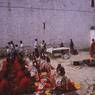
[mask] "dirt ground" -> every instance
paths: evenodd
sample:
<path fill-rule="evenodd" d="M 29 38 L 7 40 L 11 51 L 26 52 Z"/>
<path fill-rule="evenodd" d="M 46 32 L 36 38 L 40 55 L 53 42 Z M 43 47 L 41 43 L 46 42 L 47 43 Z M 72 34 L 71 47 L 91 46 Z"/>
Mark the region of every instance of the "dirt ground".
<path fill-rule="evenodd" d="M 95 67 L 89 67 L 85 65 L 86 66 L 73 66 L 73 61 L 83 61 L 81 60 L 90 58 L 89 53 L 87 52 L 79 52 L 79 54 L 77 55 L 71 55 L 70 59 L 65 60 L 67 59 L 57 58 L 51 59 L 51 63 L 53 67 L 54 65 L 55 69 L 58 63 L 59 65 L 59 63 L 63 65 L 61 66 L 64 66 L 66 72 L 66 76 L 72 80 L 73 81 L 81 84 L 81 89 L 78 91 L 79 95 L 91 95 L 89 94 L 92 90 L 92 85 L 95 84 L 95 70 L 94 72 L 95 68 Z"/>

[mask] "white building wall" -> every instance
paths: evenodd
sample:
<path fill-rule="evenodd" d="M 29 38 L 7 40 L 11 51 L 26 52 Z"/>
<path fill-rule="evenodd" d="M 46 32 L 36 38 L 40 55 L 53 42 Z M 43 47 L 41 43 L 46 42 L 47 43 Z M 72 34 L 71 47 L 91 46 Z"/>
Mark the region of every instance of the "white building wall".
<path fill-rule="evenodd" d="M 72 38 L 74 40 L 75 46 L 80 48 L 89 47 L 90 39 L 90 28 L 91 26 L 95 26 L 95 8 L 91 8 L 90 3 L 91 3 L 90 0 L 0 0 L 0 45 L 1 47 L 6 45 L 8 41 L 12 40 L 16 43 L 18 43 L 20 39 L 21 41 L 22 39 L 26 46 L 27 45 L 32 45 L 35 38 L 38 38 L 40 41 L 44 39 L 47 43 L 51 43 L 51 44 L 55 43 L 59 43 L 62 41 L 65 43 L 69 43 L 69 40 Z M 46 25 L 45 30 L 43 28 L 43 24 L 45 21 Z"/>

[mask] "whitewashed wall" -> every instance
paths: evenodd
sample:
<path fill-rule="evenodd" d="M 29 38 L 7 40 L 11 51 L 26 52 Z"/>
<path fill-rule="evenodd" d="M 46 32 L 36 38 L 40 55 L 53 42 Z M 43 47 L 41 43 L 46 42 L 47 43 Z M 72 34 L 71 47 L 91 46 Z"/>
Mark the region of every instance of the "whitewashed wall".
<path fill-rule="evenodd" d="M 80 48 L 89 47 L 90 41 L 90 28 L 91 26 L 95 26 L 95 8 L 91 8 L 90 3 L 91 0 L 0 0 L 0 47 L 4 46 L 6 45 L 8 41 L 12 40 L 16 43 L 18 43 L 20 39 L 21 41 L 22 39 L 26 46 L 27 45 L 32 45 L 35 38 L 38 38 L 40 41 L 44 39 L 47 43 L 51 43 L 51 44 L 55 43 L 59 43 L 62 41 L 65 43 L 69 43 L 69 39 L 73 39 L 76 46 Z M 43 22 L 47 23 L 46 24 L 46 28 L 44 31 L 43 26 Z"/>

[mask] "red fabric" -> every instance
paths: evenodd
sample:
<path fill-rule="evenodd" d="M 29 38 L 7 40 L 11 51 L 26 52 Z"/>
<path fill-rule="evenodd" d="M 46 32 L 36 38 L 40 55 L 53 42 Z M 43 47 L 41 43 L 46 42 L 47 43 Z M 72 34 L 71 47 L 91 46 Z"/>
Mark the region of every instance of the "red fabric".
<path fill-rule="evenodd" d="M 25 78 L 25 75 L 23 71 L 21 70 L 17 72 L 16 77 L 16 84 L 18 85 L 20 81 L 24 76 Z"/>
<path fill-rule="evenodd" d="M 4 93 L 7 93 L 8 89 L 8 81 L 6 80 L 1 80 L 0 83 L 0 95 L 7 95 Z"/>
<path fill-rule="evenodd" d="M 18 71 L 21 70 L 21 66 L 17 59 L 16 59 L 13 66 L 14 70 L 14 71 Z"/>
<path fill-rule="evenodd" d="M 53 86 L 49 83 L 46 83 L 45 86 L 47 88 L 49 88 Z"/>
<path fill-rule="evenodd" d="M 31 79 L 25 76 L 24 78 L 22 78 L 17 87 L 15 87 L 15 89 L 14 89 L 14 94 L 13 95 L 22 95 L 22 94 L 20 94 L 20 93 L 25 93 L 27 90 L 29 90 L 30 87 L 30 84 L 31 84 Z M 19 93 L 19 94 L 18 94 Z"/>
<path fill-rule="evenodd" d="M 19 61 L 18 57 L 16 57 L 14 63 L 19 63 Z"/>
<path fill-rule="evenodd" d="M 18 72 L 16 76 L 16 78 L 21 78 L 25 76 L 24 72 L 21 70 L 19 71 Z"/>
<path fill-rule="evenodd" d="M 95 43 L 94 41 L 91 45 L 90 50 L 90 54 L 92 58 L 93 56 L 94 51 L 95 53 Z"/>
<path fill-rule="evenodd" d="M 31 83 L 31 79 L 25 76 L 20 82 L 19 84 L 19 88 L 24 89 L 28 88 Z"/>
<path fill-rule="evenodd" d="M 6 73 L 6 72 L 8 68 L 7 69 L 8 64 L 7 60 L 4 60 L 3 63 L 2 69 L 2 73 Z"/>

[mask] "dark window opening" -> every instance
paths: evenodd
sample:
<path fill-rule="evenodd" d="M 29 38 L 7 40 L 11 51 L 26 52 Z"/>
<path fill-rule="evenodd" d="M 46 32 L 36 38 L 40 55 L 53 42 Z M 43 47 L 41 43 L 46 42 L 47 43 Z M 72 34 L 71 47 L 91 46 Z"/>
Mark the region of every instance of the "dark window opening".
<path fill-rule="evenodd" d="M 94 7 L 94 0 L 91 0 L 91 7 Z"/>
<path fill-rule="evenodd" d="M 45 21 L 43 24 L 43 28 L 45 31 L 46 26 Z"/>

